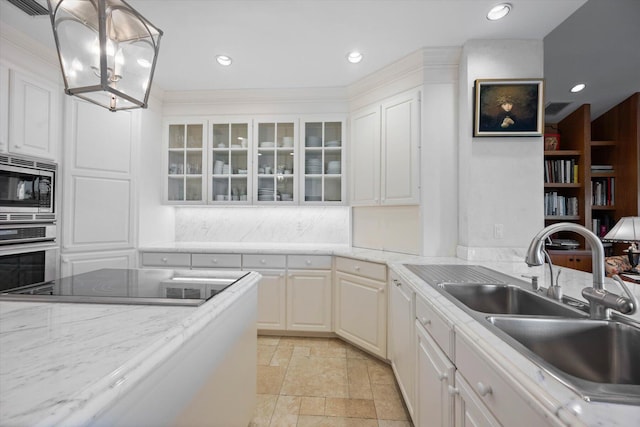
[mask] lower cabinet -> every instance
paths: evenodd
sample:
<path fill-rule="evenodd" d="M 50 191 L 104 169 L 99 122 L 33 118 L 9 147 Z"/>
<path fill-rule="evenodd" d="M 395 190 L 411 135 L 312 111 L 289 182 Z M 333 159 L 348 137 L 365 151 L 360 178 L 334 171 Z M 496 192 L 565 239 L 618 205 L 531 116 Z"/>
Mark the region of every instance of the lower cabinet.
<path fill-rule="evenodd" d="M 379 264 L 340 258 L 336 258 L 334 309 L 334 315 L 335 333 L 350 342 L 370 352 L 383 358 L 387 358 L 387 321 L 386 266 Z M 377 275 L 378 280 L 368 278 Z M 359 275 L 351 273 L 358 271 Z"/>
<path fill-rule="evenodd" d="M 415 377 L 416 359 L 414 326 L 415 320 L 415 291 L 408 285 L 402 282 L 396 274 L 391 271 L 389 285 L 388 334 L 387 338 L 388 348 L 388 356 L 409 413 L 412 419 L 415 420 Z"/>
<path fill-rule="evenodd" d="M 416 414 L 416 426 L 450 427 L 454 425 L 454 398 L 450 391 L 455 383 L 455 368 L 453 364 L 430 336 L 420 321 L 416 321 L 415 327 L 416 335 L 416 377 L 417 385 L 416 389 L 418 398 L 415 410 Z"/>
<path fill-rule="evenodd" d="M 263 276 L 258 284 L 258 301 L 257 328 L 265 330 L 286 330 L 286 278 L 284 270 L 255 270 Z"/>
<path fill-rule="evenodd" d="M 456 410 L 455 417 L 455 427 L 500 427 L 501 425 L 482 402 L 473 389 L 459 373 L 455 373 L 455 380 L 457 387 L 453 390 L 456 396 L 455 403 Z"/>
<path fill-rule="evenodd" d="M 313 270 L 288 270 L 286 285 L 286 330 L 307 331 L 332 332 L 332 294 L 331 271 Z"/>

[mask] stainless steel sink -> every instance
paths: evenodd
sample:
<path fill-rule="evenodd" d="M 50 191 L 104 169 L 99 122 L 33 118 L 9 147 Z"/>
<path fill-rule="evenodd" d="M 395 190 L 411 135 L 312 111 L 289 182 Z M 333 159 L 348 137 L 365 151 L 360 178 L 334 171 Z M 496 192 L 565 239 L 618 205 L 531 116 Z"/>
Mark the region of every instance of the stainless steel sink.
<path fill-rule="evenodd" d="M 604 400 L 640 404 L 640 364 L 637 359 L 640 354 L 640 328 L 622 322 L 601 320 L 531 317 L 490 316 L 486 319 L 495 327 L 522 346 L 544 365 L 550 366 L 555 376 L 580 393 L 587 400 Z"/>
<path fill-rule="evenodd" d="M 558 303 L 543 296 L 515 286 L 491 284 L 462 284 L 440 283 L 438 287 L 457 300 L 472 310 L 484 313 L 493 314 L 523 315 L 536 316 L 558 316 L 575 318 L 587 316 L 586 314 L 566 305 Z"/>

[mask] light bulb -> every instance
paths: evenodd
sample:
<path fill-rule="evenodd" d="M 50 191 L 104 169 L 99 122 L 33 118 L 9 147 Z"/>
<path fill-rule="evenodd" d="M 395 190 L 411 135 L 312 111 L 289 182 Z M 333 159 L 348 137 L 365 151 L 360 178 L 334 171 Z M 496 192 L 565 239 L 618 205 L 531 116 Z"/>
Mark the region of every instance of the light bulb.
<path fill-rule="evenodd" d="M 503 3 L 495 6 L 489 11 L 487 15 L 487 19 L 494 21 L 504 18 L 510 11 L 512 7 L 510 3 Z"/>

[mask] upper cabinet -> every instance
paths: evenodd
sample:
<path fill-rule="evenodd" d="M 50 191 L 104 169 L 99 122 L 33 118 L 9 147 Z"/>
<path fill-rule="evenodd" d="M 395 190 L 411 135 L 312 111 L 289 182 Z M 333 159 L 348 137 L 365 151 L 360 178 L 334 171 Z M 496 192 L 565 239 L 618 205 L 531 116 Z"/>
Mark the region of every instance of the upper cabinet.
<path fill-rule="evenodd" d="M 276 120 L 267 119 L 256 121 L 257 135 L 255 139 L 254 174 L 256 185 L 255 201 L 259 204 L 293 204 L 296 200 L 297 183 L 295 174 L 297 167 L 297 120 Z"/>
<path fill-rule="evenodd" d="M 60 130 L 61 114 L 61 96 L 62 90 L 56 84 L 21 71 L 1 66 L 0 71 L 0 151 L 57 160 Z"/>
<path fill-rule="evenodd" d="M 253 200 L 252 193 L 252 182 L 249 174 L 253 163 L 250 149 L 251 133 L 252 128 L 250 121 L 233 121 L 215 120 L 210 123 L 210 130 L 209 134 L 211 138 L 210 159 L 208 163 L 208 169 L 210 188 L 207 198 L 208 202 L 217 203 L 248 204 Z"/>
<path fill-rule="evenodd" d="M 167 173 L 165 196 L 168 201 L 189 204 L 200 203 L 204 202 L 205 186 L 205 176 L 206 136 L 207 123 L 203 120 L 194 121 L 171 121 L 166 123 L 166 130 L 165 134 L 167 151 L 165 169 Z"/>
<path fill-rule="evenodd" d="M 378 104 L 370 106 L 355 113 L 351 120 L 351 201 L 353 205 L 408 205 L 419 204 L 419 149 L 420 91 L 410 91 L 388 99 Z"/>
<path fill-rule="evenodd" d="M 319 121 L 311 120 L 302 122 L 304 138 L 302 144 L 302 157 L 301 162 L 303 181 L 301 185 L 301 201 L 305 203 L 321 202 L 326 203 L 342 203 L 345 199 L 345 183 L 343 172 L 345 168 L 345 160 L 343 152 L 344 130 L 343 122 L 338 119 L 334 121 Z"/>
<path fill-rule="evenodd" d="M 210 117 L 211 118 L 166 119 L 164 125 L 165 153 L 165 202 L 173 204 L 225 204 L 288 205 L 322 203 L 340 204 L 345 202 L 344 157 L 343 149 L 344 133 L 344 119 L 279 117 L 254 119 L 242 118 Z"/>

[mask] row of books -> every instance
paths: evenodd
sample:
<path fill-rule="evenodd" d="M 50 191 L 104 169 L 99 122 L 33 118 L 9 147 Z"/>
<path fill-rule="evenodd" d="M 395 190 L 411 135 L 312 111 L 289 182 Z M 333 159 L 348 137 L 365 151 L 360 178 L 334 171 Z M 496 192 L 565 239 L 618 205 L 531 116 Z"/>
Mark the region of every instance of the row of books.
<path fill-rule="evenodd" d="M 575 159 L 557 159 L 553 160 L 545 160 L 545 166 L 544 170 L 545 176 L 545 183 L 578 183 L 578 166 L 575 161 Z"/>
<path fill-rule="evenodd" d="M 615 224 L 609 216 L 605 216 L 602 218 L 592 218 L 592 232 L 601 238 L 605 236 L 611 228 L 613 224 Z"/>
<path fill-rule="evenodd" d="M 578 216 L 578 201 L 577 197 L 569 197 L 558 194 L 558 192 L 546 192 L 544 197 L 545 215 L 548 216 Z"/>
<path fill-rule="evenodd" d="M 611 206 L 615 205 L 615 178 L 611 177 L 609 178 L 597 178 L 592 179 L 591 183 L 592 205 L 595 206 Z"/>

